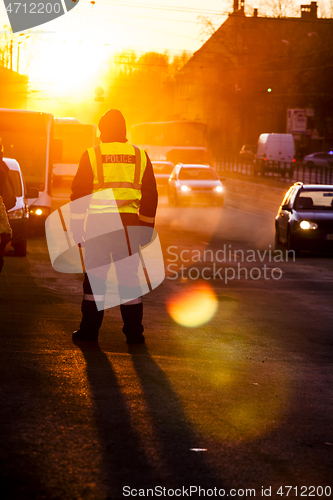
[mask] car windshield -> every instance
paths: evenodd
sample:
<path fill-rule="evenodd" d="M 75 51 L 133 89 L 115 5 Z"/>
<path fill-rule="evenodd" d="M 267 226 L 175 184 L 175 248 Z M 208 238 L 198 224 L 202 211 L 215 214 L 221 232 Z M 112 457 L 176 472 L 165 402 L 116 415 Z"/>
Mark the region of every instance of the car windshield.
<path fill-rule="evenodd" d="M 153 164 L 153 169 L 155 174 L 171 174 L 171 173 L 173 169 L 173 165 L 167 164 Z"/>
<path fill-rule="evenodd" d="M 296 209 L 313 210 L 323 210 L 333 209 L 333 190 L 324 190 L 302 191 L 297 201 Z"/>
<path fill-rule="evenodd" d="M 190 168 L 182 168 L 179 173 L 178 179 L 181 180 L 218 180 L 218 176 L 216 172 L 211 168 L 210 169 Z"/>

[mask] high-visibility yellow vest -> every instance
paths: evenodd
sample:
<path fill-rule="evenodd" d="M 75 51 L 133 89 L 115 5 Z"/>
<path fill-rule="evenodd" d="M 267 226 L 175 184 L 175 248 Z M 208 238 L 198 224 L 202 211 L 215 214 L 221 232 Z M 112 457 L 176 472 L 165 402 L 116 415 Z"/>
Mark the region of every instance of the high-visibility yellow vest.
<path fill-rule="evenodd" d="M 93 194 L 89 208 L 88 213 L 105 213 L 109 212 L 132 213 L 138 213 L 142 194 L 141 191 L 142 180 L 147 163 L 147 158 L 145 152 L 137 147 L 127 143 L 113 142 L 115 143 L 102 143 L 95 147 L 89 148 L 88 151 L 90 162 L 94 176 L 93 183 Z"/>

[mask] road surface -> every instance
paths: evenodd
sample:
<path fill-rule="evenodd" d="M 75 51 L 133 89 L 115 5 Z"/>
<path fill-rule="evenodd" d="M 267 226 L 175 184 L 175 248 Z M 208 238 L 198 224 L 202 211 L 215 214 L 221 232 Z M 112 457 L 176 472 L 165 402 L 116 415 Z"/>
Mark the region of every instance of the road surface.
<path fill-rule="evenodd" d="M 1 401 L 0 496 L 7 500 L 25 499 L 99 500 L 141 497 L 216 498 L 296 498 L 301 497 L 332 498 L 333 434 L 332 382 L 333 338 L 333 258 L 324 256 L 303 256 L 295 261 L 273 260 L 273 221 L 283 194 L 283 188 L 261 189 L 254 184 L 228 179 L 226 183 L 226 202 L 224 207 L 169 207 L 163 196 L 158 210 L 157 227 L 165 257 L 166 277 L 161 285 L 145 297 L 144 325 L 147 344 L 145 348 L 129 348 L 121 331 L 121 320 L 118 308 L 107 310 L 101 331 L 99 345 L 94 347 L 73 345 L 70 334 L 79 326 L 82 276 L 58 273 L 51 268 L 44 237 L 30 238 L 27 258 L 8 256 L 0 278 L 1 350 Z M 68 203 L 68 194 L 57 191 L 53 207 Z"/>

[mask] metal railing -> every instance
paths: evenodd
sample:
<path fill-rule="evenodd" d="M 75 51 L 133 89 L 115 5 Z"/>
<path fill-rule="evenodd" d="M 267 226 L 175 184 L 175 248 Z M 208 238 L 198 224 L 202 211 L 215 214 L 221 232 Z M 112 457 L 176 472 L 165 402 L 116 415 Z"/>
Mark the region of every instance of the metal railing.
<path fill-rule="evenodd" d="M 235 156 L 223 156 L 216 158 L 214 165 L 217 172 L 221 175 L 225 175 L 229 173 L 237 173 L 246 176 L 272 178 L 282 182 L 302 182 L 306 184 L 328 184 L 333 185 L 333 167 L 325 166 L 309 166 L 305 165 L 301 162 L 266 162 L 263 164 L 259 164 L 252 160 L 245 160 Z"/>

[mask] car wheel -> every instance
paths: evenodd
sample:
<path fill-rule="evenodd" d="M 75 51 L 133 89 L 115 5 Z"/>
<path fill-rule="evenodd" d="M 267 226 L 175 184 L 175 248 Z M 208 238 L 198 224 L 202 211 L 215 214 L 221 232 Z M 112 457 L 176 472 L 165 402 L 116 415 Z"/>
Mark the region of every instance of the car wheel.
<path fill-rule="evenodd" d="M 314 168 L 314 166 L 315 166 L 313 162 L 307 162 L 306 165 L 310 170 Z"/>
<path fill-rule="evenodd" d="M 15 253 L 16 256 L 22 257 L 26 256 L 27 251 L 26 246 L 27 248 L 27 240 L 23 240 L 14 243 L 13 246 Z"/>

